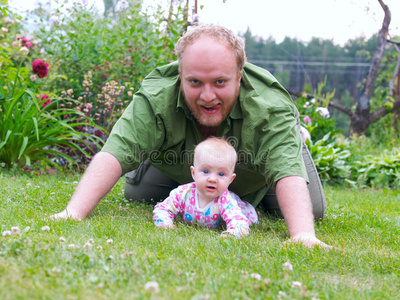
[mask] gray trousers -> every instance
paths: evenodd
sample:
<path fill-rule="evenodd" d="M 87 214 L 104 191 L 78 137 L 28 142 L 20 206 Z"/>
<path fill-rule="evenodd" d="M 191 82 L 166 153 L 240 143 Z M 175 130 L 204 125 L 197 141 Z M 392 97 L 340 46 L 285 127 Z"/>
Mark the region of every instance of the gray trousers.
<path fill-rule="evenodd" d="M 179 185 L 177 182 L 165 175 L 160 171 L 150 165 L 149 161 L 144 161 L 137 170 L 130 172 L 125 175 L 126 180 L 124 194 L 126 199 L 132 201 L 143 201 L 147 203 L 155 204 L 161 200 L 165 199 L 169 195 L 170 191 Z M 322 220 L 326 207 L 326 201 L 320 179 L 312 158 L 306 145 L 303 145 L 302 153 L 309 178 L 308 191 L 309 189 L 313 210 L 315 220 Z M 274 190 L 270 189 L 263 198 L 259 205 L 269 214 L 282 218 L 283 216 L 279 207 L 278 201 Z"/>

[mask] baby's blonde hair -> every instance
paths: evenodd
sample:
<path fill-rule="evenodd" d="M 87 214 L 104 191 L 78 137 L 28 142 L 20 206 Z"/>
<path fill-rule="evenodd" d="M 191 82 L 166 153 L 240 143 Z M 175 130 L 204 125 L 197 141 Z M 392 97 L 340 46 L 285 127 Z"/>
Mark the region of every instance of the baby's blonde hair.
<path fill-rule="evenodd" d="M 195 166 L 199 161 L 200 157 L 199 156 L 202 151 L 207 151 L 207 154 L 210 155 L 219 160 L 228 162 L 226 164 L 231 164 L 233 171 L 237 161 L 237 154 L 235 149 L 225 138 L 217 137 L 209 137 L 197 145 L 194 150 L 194 160 L 193 162 Z"/>

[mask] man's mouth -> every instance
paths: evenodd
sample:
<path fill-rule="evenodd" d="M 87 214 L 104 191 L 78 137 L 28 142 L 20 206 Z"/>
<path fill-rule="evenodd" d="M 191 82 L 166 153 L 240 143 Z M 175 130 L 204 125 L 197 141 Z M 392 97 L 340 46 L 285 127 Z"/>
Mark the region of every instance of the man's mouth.
<path fill-rule="evenodd" d="M 221 104 L 218 103 L 218 104 L 210 106 L 208 106 L 200 105 L 201 108 L 203 112 L 205 112 L 207 114 L 213 114 L 220 110 Z"/>

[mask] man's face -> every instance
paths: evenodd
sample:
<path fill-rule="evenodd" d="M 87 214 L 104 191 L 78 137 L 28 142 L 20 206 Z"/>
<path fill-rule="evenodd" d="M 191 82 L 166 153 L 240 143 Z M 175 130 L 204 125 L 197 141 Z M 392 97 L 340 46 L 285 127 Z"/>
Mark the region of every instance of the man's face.
<path fill-rule="evenodd" d="M 232 50 L 222 43 L 208 37 L 203 37 L 198 40 L 192 45 L 187 46 L 180 62 L 180 74 L 182 91 L 186 102 L 191 112 L 200 124 L 204 126 L 217 127 L 229 114 L 236 102 L 239 92 L 241 73 L 238 72 L 236 60 L 235 56 Z"/>

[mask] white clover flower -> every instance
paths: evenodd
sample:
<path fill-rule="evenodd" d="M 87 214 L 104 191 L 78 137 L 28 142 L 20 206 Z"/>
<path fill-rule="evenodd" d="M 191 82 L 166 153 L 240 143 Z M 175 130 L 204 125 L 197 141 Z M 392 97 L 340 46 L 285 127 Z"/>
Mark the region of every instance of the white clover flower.
<path fill-rule="evenodd" d="M 250 273 L 251 278 L 255 279 L 256 280 L 261 280 L 261 275 L 256 273 L 252 273 L 251 275 Z"/>
<path fill-rule="evenodd" d="M 302 285 L 301 282 L 297 281 L 294 281 L 292 284 L 292 288 L 297 288 L 295 287 L 301 288 Z"/>
<path fill-rule="evenodd" d="M 112 244 L 113 243 L 113 239 L 109 239 L 105 242 L 108 244 Z"/>
<path fill-rule="evenodd" d="M 2 31 L 5 33 L 9 32 L 8 31 L 8 29 L 4 27 L 2 27 L 1 30 Z"/>
<path fill-rule="evenodd" d="M 160 289 L 159 290 L 159 285 L 158 283 L 154 281 L 149 281 L 151 282 L 147 282 L 144 287 L 146 292 L 158 293 Z"/>
<path fill-rule="evenodd" d="M 21 232 L 18 226 L 13 226 L 15 227 L 11 227 L 11 232 L 14 234 L 19 234 Z"/>
<path fill-rule="evenodd" d="M 46 225 L 47 226 L 43 226 L 41 229 L 41 230 L 46 232 L 50 231 L 50 227 Z"/>
<path fill-rule="evenodd" d="M 101 245 L 100 245 L 96 247 L 98 250 L 102 250 L 103 249 Z"/>
<path fill-rule="evenodd" d="M 288 261 L 289 262 L 285 262 L 283 265 L 284 270 L 291 271 L 293 270 L 293 268 L 292 264 Z"/>
<path fill-rule="evenodd" d="M 309 101 L 313 104 L 317 103 L 316 102 L 316 99 L 314 98 Z"/>
<path fill-rule="evenodd" d="M 76 246 L 74 244 L 70 244 L 69 246 L 68 244 L 68 249 L 72 250 L 76 249 Z"/>
<path fill-rule="evenodd" d="M 3 238 L 4 237 L 11 236 L 12 232 L 8 230 L 4 231 L 2 233 Z"/>
<path fill-rule="evenodd" d="M 287 296 L 286 295 L 286 293 L 282 291 L 280 291 L 279 290 L 278 295 L 279 298 Z"/>
<path fill-rule="evenodd" d="M 59 240 L 60 243 L 62 243 L 66 242 L 66 239 L 64 237 L 60 237 Z"/>
<path fill-rule="evenodd" d="M 92 248 L 92 244 L 88 242 L 86 243 L 85 243 L 83 247 L 86 248 Z"/>
<path fill-rule="evenodd" d="M 21 232 L 18 226 L 14 226 L 12 227 L 11 228 L 11 233 L 14 234 L 19 234 Z"/>
<path fill-rule="evenodd" d="M 94 242 L 94 238 L 93 240 L 92 238 L 88 240 L 88 244 L 89 243 L 93 244 Z"/>

